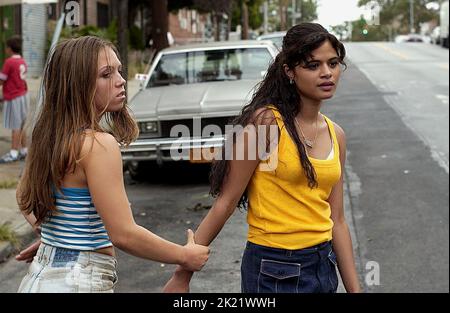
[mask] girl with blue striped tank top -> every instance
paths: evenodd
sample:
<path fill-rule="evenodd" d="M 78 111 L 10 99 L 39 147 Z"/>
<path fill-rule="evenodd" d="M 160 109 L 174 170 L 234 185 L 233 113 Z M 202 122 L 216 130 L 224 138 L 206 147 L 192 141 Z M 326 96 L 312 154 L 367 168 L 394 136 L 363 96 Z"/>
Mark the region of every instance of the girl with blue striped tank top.
<path fill-rule="evenodd" d="M 115 252 L 113 246 L 135 256 L 164 263 L 177 264 L 190 271 L 199 271 L 208 260 L 209 248 L 195 243 L 193 231 L 187 230 L 188 242 L 183 246 L 168 241 L 135 223 L 126 194 L 123 179 L 121 152 L 118 144 L 127 145 L 138 136 L 137 125 L 128 112 L 126 103 L 125 82 L 121 74 L 122 68 L 116 48 L 109 42 L 97 37 L 86 36 L 64 41 L 57 45 L 45 69 L 43 80 L 44 98 L 32 135 L 32 140 L 23 175 L 17 189 L 18 204 L 27 221 L 40 233 L 40 239 L 18 255 L 15 259 L 31 262 L 28 272 L 20 284 L 19 292 L 112 292 L 117 281 Z M 107 123 L 107 131 L 100 119 Z"/>

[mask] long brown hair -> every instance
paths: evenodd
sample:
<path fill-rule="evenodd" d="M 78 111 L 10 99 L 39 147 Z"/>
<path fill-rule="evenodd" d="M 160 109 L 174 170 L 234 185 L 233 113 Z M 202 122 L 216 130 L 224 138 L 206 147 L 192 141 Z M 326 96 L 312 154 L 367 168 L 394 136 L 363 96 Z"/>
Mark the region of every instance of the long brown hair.
<path fill-rule="evenodd" d="M 100 132 L 109 131 L 121 145 L 127 145 L 137 137 L 138 131 L 136 123 L 130 115 L 126 103 L 120 111 L 103 113 L 103 117 L 108 130 L 101 125 L 94 101 L 96 90 L 96 83 L 98 67 L 98 58 L 100 51 L 109 47 L 119 56 L 117 50 L 112 43 L 100 38 L 91 36 L 86 36 L 64 41 L 58 44 L 44 70 L 43 82 L 44 96 L 42 105 L 32 132 L 32 136 L 23 176 L 18 191 L 18 201 L 20 209 L 27 214 L 33 213 L 37 220 L 36 225 L 42 223 L 50 211 L 55 209 L 54 198 L 54 190 L 60 188 L 62 180 L 67 173 L 73 173 L 80 158 L 81 150 L 87 129 Z"/>
<path fill-rule="evenodd" d="M 298 65 L 304 63 L 310 58 L 313 51 L 321 46 L 324 42 L 329 41 L 338 55 L 340 64 L 346 66 L 344 59 L 346 55 L 345 47 L 338 39 L 318 23 L 301 23 L 288 30 L 283 40 L 282 50 L 270 66 L 265 77 L 258 85 L 249 104 L 244 107 L 239 115 L 232 121 L 232 125 L 242 125 L 255 124 L 255 112 L 270 105 L 274 106 L 280 113 L 283 119 L 286 129 L 294 141 L 297 148 L 301 164 L 310 188 L 318 187 L 315 171 L 307 156 L 305 148 L 296 130 L 294 120 L 299 111 L 299 102 L 302 106 L 299 93 L 295 84 L 291 84 L 284 70 L 284 63 L 292 70 Z M 221 194 L 223 184 L 229 172 L 229 161 L 224 158 L 213 162 L 210 177 L 210 194 L 215 197 Z M 238 207 L 245 208 L 247 200 L 245 192 L 239 201 Z M 264 114 L 265 110 L 261 110 L 260 115 Z"/>

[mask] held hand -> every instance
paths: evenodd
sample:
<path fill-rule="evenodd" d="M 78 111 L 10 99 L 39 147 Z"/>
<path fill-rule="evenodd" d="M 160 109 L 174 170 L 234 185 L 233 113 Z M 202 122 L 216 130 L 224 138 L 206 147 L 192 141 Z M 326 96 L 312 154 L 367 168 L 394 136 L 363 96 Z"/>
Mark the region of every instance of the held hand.
<path fill-rule="evenodd" d="M 201 245 L 196 244 L 194 240 L 194 234 L 192 230 L 188 229 L 187 234 L 188 238 L 187 243 L 184 247 L 184 262 L 180 265 L 187 270 L 192 271 L 197 271 L 201 270 L 206 263 L 209 257 L 209 253 L 210 251 L 208 247 Z"/>
<path fill-rule="evenodd" d="M 175 273 L 166 284 L 163 289 L 163 293 L 189 293 L 189 280 L 184 279 L 179 276 L 175 275 L 177 274 Z"/>
<path fill-rule="evenodd" d="M 15 258 L 18 261 L 24 261 L 27 263 L 33 262 L 32 261 L 37 252 L 41 242 L 41 240 L 40 239 L 33 243 L 25 249 L 21 251 L 20 252 Z"/>

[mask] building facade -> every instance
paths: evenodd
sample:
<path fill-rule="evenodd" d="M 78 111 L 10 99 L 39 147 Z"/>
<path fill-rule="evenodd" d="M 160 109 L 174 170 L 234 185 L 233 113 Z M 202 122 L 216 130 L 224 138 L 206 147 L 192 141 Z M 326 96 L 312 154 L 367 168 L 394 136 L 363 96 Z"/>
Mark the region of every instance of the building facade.
<path fill-rule="evenodd" d="M 23 40 L 23 55 L 28 65 L 28 75 L 31 77 L 36 77 L 41 75 L 45 62 L 49 46 L 48 21 L 51 20 L 57 21 L 63 11 L 66 12 L 73 10 L 75 14 L 75 26 L 90 25 L 96 26 L 102 28 L 108 27 L 111 20 L 111 0 L 78 0 L 74 1 L 66 0 L 58 0 L 58 3 L 46 4 L 28 4 L 0 6 L 0 67 L 5 59 L 5 43 L 7 39 L 13 35 L 20 35 Z"/>
<path fill-rule="evenodd" d="M 28 75 L 32 77 L 41 75 L 47 52 L 47 4 L 24 4 L 18 5 L 0 6 L 0 64 L 2 65 L 5 58 L 5 43 L 7 39 L 13 35 L 17 35 L 21 36 L 23 41 L 22 48 L 23 52 L 22 54 L 28 65 Z"/>
<path fill-rule="evenodd" d="M 101 28 L 107 28 L 112 18 L 112 13 L 111 9 L 112 5 L 112 0 L 58 0 L 58 2 L 50 5 L 49 12 L 50 18 L 54 20 L 58 19 L 63 11 L 67 12 L 68 11 L 76 10 L 76 26 L 91 25 Z"/>
<path fill-rule="evenodd" d="M 174 39 L 174 44 L 180 44 L 180 45 L 189 43 L 206 41 L 208 37 L 208 28 L 211 27 L 211 23 L 210 14 L 201 14 L 194 10 L 185 9 L 181 9 L 177 11 L 179 12 L 169 14 L 169 31 L 172 35 Z"/>

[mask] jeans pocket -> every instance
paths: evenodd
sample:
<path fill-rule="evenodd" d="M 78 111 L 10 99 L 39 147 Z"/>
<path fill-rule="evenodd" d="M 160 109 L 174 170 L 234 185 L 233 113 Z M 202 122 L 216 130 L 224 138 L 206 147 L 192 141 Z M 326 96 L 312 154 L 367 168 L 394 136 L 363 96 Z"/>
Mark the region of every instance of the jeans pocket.
<path fill-rule="evenodd" d="M 116 271 L 97 267 L 94 267 L 92 271 L 91 286 L 91 291 L 96 293 L 101 292 L 113 292 L 115 286 L 118 281 L 118 279 Z"/>
<path fill-rule="evenodd" d="M 47 267 L 37 276 L 37 292 L 50 293 L 72 293 L 77 292 L 78 288 L 78 282 L 73 279 L 73 270 L 69 267 L 59 267 L 55 268 L 51 267 Z"/>
<path fill-rule="evenodd" d="M 329 255 L 328 253 L 328 258 L 333 265 L 336 266 L 337 266 L 337 259 L 335 254 L 333 250 L 330 250 Z"/>
<path fill-rule="evenodd" d="M 271 260 L 266 259 L 262 259 L 261 263 L 260 272 L 258 278 L 258 292 L 263 293 L 298 293 L 298 286 L 300 277 L 301 265 L 300 263 L 294 263 Z"/>
<path fill-rule="evenodd" d="M 336 272 L 337 263 L 337 259 L 335 254 L 333 250 L 330 250 L 329 255 L 328 253 L 328 258 L 330 266 L 329 279 L 331 287 L 331 292 L 334 293 L 337 291 L 338 283 L 337 270 Z"/>

